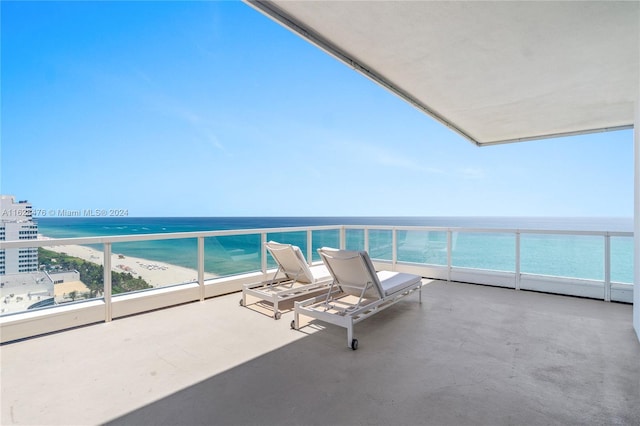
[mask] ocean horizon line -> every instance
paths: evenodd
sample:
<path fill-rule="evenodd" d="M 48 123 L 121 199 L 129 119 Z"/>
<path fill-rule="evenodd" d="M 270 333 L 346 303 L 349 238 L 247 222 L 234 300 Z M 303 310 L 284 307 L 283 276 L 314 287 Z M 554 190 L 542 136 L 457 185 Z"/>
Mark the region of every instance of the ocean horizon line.
<path fill-rule="evenodd" d="M 450 227 L 465 228 L 565 230 L 574 231 L 602 231 L 633 232 L 633 218 L 617 216 L 153 216 L 81 217 L 35 217 L 43 234 L 47 235 L 46 230 L 51 227 L 69 230 L 76 227 L 95 230 L 100 227 L 106 230 L 115 227 L 136 227 L 151 226 L 160 232 L 167 232 L 171 229 L 175 232 L 183 232 L 191 230 L 219 230 L 322 226 L 333 225 L 402 226 Z"/>

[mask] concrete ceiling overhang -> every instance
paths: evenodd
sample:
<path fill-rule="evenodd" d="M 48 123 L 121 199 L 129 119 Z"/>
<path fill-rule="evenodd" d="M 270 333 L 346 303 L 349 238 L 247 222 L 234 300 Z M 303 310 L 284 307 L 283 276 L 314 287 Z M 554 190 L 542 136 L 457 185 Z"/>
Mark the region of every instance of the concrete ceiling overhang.
<path fill-rule="evenodd" d="M 246 0 L 250 5 L 323 49 L 478 145 L 485 145 L 629 128 L 633 127 L 634 107 L 639 92 L 640 20 L 640 1 L 295 1 L 286 0 L 266 1 Z"/>

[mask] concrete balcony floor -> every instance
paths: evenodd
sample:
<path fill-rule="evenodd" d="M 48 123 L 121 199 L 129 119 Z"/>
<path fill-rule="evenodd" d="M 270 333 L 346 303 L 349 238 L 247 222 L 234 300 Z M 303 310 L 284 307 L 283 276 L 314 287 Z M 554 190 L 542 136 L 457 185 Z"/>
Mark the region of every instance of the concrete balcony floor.
<path fill-rule="evenodd" d="M 361 344 L 357 352 L 347 348 L 345 329 L 313 323 L 299 331 L 290 330 L 291 311 L 278 321 L 238 305 L 238 293 L 1 346 L 1 424 L 228 425 L 240 424 L 395 425 L 531 425 L 640 424 L 640 345 L 631 326 L 632 307 L 628 305 L 475 285 L 425 280 L 421 306 L 414 295 L 356 326 L 355 335 Z"/>

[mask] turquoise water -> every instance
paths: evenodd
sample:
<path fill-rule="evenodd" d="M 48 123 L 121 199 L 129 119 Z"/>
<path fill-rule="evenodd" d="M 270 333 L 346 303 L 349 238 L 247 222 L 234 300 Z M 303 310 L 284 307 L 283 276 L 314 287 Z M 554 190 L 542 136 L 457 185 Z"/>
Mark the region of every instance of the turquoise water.
<path fill-rule="evenodd" d="M 284 217 L 180 218 L 38 218 L 40 234 L 54 238 L 97 236 L 132 235 L 159 233 L 330 225 L 378 225 L 524 229 L 614 231 L 632 232 L 632 218 L 536 218 L 408 217 Z M 600 236 L 521 234 L 521 236 L 521 272 L 528 273 L 599 280 L 604 280 L 604 238 Z M 481 232 L 453 233 L 452 266 L 512 272 L 515 268 L 515 234 L 488 231 Z M 260 234 L 205 238 L 205 270 L 220 275 L 226 275 L 259 270 L 261 265 Z M 113 244 L 113 252 L 189 267 L 196 268 L 196 239 L 172 240 Z M 398 261 L 447 265 L 446 249 L 447 233 L 443 231 L 398 231 Z M 611 281 L 629 283 L 633 282 L 633 237 L 611 237 Z M 370 253 L 374 258 L 391 260 L 392 231 L 370 229 L 369 234 Z M 339 246 L 339 234 L 337 230 L 312 232 L 313 258 L 318 261 L 316 249 L 323 246 Z M 296 244 L 306 251 L 306 232 L 269 233 L 266 239 Z M 347 249 L 364 249 L 364 232 L 360 230 L 347 230 Z M 273 266 L 272 260 L 268 258 L 268 265 Z"/>

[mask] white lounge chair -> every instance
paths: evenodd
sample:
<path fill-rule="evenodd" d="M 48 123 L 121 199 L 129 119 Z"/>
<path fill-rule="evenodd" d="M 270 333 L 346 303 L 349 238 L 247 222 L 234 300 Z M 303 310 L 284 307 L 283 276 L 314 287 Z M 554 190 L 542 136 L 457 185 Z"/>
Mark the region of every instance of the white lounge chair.
<path fill-rule="evenodd" d="M 299 247 L 289 244 L 283 244 L 271 241 L 264 244 L 267 250 L 278 265 L 277 269 L 272 279 L 264 282 L 248 284 L 244 284 L 240 306 L 247 306 L 246 296 L 250 295 L 269 302 L 273 304 L 273 316 L 276 320 L 281 318 L 281 313 L 278 308 L 279 303 L 286 300 L 301 297 L 307 294 L 320 291 L 331 284 L 331 276 L 324 263 L 309 267 Z"/>
<path fill-rule="evenodd" d="M 299 302 L 295 302 L 294 311 L 294 319 L 291 324 L 292 329 L 300 329 L 300 315 L 306 316 L 347 328 L 347 344 L 351 349 L 356 350 L 358 346 L 358 340 L 353 338 L 353 326 L 357 323 L 394 304 L 418 289 L 420 304 L 422 283 L 420 276 L 404 273 L 386 271 L 376 272 L 367 251 L 354 251 L 323 248 L 317 250 L 334 279 L 326 296 L 313 298 Z M 340 289 L 340 293 L 334 292 L 334 286 Z"/>

